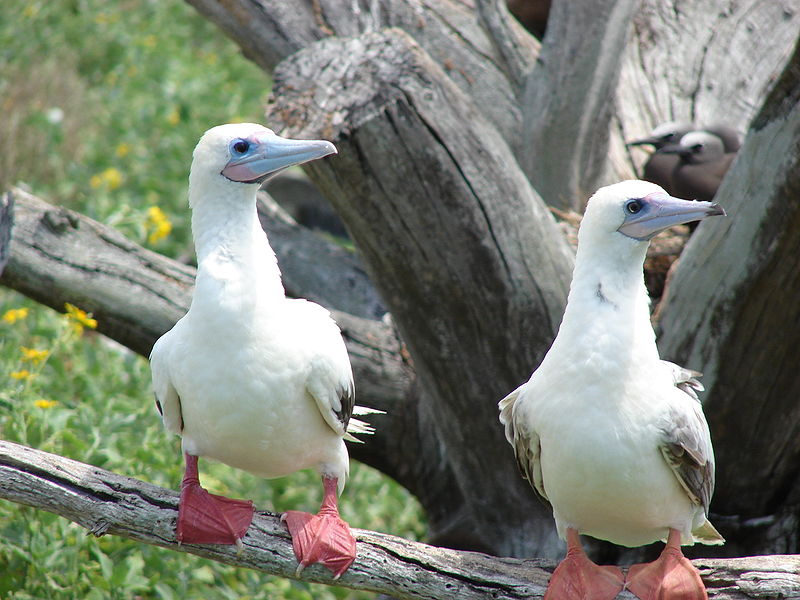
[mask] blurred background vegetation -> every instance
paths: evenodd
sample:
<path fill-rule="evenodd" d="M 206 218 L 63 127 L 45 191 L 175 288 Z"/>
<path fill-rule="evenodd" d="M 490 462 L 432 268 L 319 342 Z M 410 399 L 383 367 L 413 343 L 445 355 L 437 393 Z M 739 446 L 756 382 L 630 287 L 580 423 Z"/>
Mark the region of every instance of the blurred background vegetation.
<path fill-rule="evenodd" d="M 269 78 L 240 55 L 234 44 L 179 0 L 33 0 L 0 1 L 0 190 L 19 184 L 45 199 L 79 211 L 114 227 L 151 249 L 185 261 L 193 255 L 185 190 L 192 150 L 203 131 L 216 124 L 233 121 L 262 121 L 262 108 L 270 89 Z M 147 361 L 92 332 L 92 317 L 74 308 L 64 316 L 0 287 L 0 437 L 177 490 L 183 470 L 179 440 L 164 431 L 153 405 Z M 115 537 L 93 538 L 77 525 L 51 515 L 0 500 L 0 599 L 120 598 L 366 599 L 372 595 L 284 580 Z M 414 539 L 425 536 L 424 518 L 416 501 L 400 486 L 370 468 L 355 463 L 341 505 L 343 515 L 354 527 L 379 530 Z M 266 481 L 225 466 L 204 462 L 203 482 L 215 492 L 254 500 L 259 509 L 281 511 L 289 508 L 316 511 L 321 493 L 316 473 L 303 472 L 281 480 Z"/>

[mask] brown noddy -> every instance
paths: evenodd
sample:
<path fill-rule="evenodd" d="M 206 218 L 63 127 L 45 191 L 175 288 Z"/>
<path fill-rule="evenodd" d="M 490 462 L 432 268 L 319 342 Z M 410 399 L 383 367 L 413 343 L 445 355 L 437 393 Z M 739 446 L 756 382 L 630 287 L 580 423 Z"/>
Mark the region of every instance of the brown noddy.
<path fill-rule="evenodd" d="M 672 180 L 675 193 L 681 197 L 707 201 L 711 201 L 728 169 L 736 156 L 736 152 L 726 152 L 723 140 L 718 136 L 708 131 L 692 131 L 682 137 L 679 143 L 666 145 L 658 150 L 659 154 L 678 156 L 679 160 L 672 173 Z"/>
<path fill-rule="evenodd" d="M 676 154 L 662 154 L 657 151 L 667 145 L 677 144 L 682 137 L 694 129 L 692 124 L 672 121 L 657 126 L 647 137 L 628 142 L 628 146 L 652 145 L 655 151 L 643 166 L 642 179 L 655 183 L 665 189 L 668 194 L 674 194 L 672 187 L 672 174 L 680 159 Z"/>

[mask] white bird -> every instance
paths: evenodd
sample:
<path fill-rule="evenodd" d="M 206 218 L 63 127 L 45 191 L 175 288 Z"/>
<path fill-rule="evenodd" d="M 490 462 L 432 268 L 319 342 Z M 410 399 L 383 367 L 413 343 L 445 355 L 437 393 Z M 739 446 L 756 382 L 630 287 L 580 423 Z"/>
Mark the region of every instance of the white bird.
<path fill-rule="evenodd" d="M 150 359 L 156 402 L 167 429 L 180 435 L 187 468 L 182 484 L 177 531 L 179 543 L 240 543 L 254 514 L 252 502 L 225 498 L 210 494 L 199 485 L 197 459 L 201 455 L 267 478 L 280 477 L 301 469 L 315 468 L 321 475 L 326 493 L 318 516 L 292 511 L 284 514 L 300 566 L 298 570 L 313 562 L 321 562 L 339 577 L 355 559 L 355 539 L 338 513 L 337 500 L 349 471 L 348 453 L 343 438 L 353 439 L 348 432 L 371 433 L 370 427 L 354 418 L 354 383 L 349 358 L 339 329 L 325 308 L 303 299 L 286 299 L 275 255 L 257 217 L 256 194 L 261 182 L 286 168 L 337 152 L 328 141 L 285 139 L 259 124 L 228 124 L 208 129 L 195 148 L 189 180 L 189 199 L 198 266 L 194 295 L 188 313 L 155 343 Z M 378 412 L 364 409 L 355 413 Z"/>
<path fill-rule="evenodd" d="M 726 213 L 716 204 L 675 199 L 655 184 L 641 181 L 626 181 L 600 189 L 589 201 L 579 230 L 577 255 L 567 306 L 555 341 L 531 379 L 499 402 L 500 418 L 524 477 L 552 506 L 559 537 L 567 540 L 568 552 L 552 576 L 546 596 L 547 600 L 613 599 L 624 586 L 642 599 L 696 600 L 707 597 L 697 571 L 681 553 L 680 544 L 724 542 L 706 517 L 714 485 L 714 458 L 708 427 L 695 391 L 702 389 L 694 373 L 660 359 L 650 321 L 649 298 L 643 279 L 643 263 L 650 238 L 667 227 Z M 667 547 L 656 562 L 631 567 L 626 579 L 620 568 L 593 564 L 582 550 L 579 533 L 631 547 L 666 539 Z"/>

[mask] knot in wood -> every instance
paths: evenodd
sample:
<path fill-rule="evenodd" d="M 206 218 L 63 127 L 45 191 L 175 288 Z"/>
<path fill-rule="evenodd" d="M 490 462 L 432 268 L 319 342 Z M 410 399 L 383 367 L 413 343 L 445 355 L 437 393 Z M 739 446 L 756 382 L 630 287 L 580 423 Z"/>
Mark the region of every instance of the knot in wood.
<path fill-rule="evenodd" d="M 76 229 L 79 227 L 79 220 L 76 215 L 63 208 L 56 208 L 58 209 L 49 210 L 44 213 L 42 220 L 46 227 L 56 234 L 64 234 L 69 228 Z"/>

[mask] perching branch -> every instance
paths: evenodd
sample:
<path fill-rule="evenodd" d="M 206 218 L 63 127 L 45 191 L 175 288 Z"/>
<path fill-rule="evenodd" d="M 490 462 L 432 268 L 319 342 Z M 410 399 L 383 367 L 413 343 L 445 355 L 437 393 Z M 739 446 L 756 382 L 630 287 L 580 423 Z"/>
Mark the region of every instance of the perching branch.
<path fill-rule="evenodd" d="M 521 600 L 541 597 L 553 564 L 549 561 L 499 558 L 477 553 L 444 549 L 372 531 L 355 530 L 358 556 L 352 567 L 337 581 L 320 565 L 312 565 L 298 577 L 289 534 L 276 514 L 262 511 L 257 513 L 239 551 L 233 546 L 211 545 L 178 545 L 174 537 L 178 498 L 176 492 L 69 459 L 0 440 L 0 498 L 57 514 L 80 525 L 96 536 L 110 534 L 284 577 L 388 594 L 399 599 Z M 712 600 L 743 600 L 757 598 L 800 598 L 800 556 L 770 556 L 733 559 L 695 560 L 694 564 L 699 568 Z M 618 598 L 632 599 L 631 593 L 623 592 Z"/>

